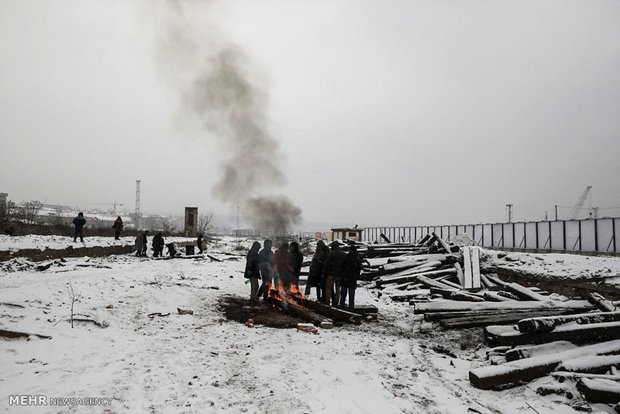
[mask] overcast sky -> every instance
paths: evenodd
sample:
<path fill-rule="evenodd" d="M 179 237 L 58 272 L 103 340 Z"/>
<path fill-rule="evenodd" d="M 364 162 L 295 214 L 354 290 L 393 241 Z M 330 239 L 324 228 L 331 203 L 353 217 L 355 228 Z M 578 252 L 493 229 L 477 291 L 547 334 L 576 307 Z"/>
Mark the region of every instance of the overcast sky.
<path fill-rule="evenodd" d="M 557 204 L 572 206 L 587 185 L 593 185 L 591 206 L 620 207 L 620 1 L 321 1 L 283 0 L 180 3 L 196 32 L 218 37 L 217 45 L 234 43 L 247 54 L 254 82 L 267 94 L 267 128 L 287 159 L 279 163 L 289 182 L 280 188 L 302 209 L 305 222 L 370 225 L 456 224 L 505 221 L 505 203 L 514 203 L 514 219 L 539 220 Z M 156 2 L 120 1 L 4 1 L 0 2 L 0 135 L 1 139 L 0 190 L 16 201 L 33 200 L 87 207 L 89 203 L 121 203 L 133 210 L 136 179 L 142 179 L 142 208 L 145 212 L 182 214 L 184 205 L 226 216 L 235 208 L 216 199 L 212 192 L 222 157 L 221 148 L 183 115 L 180 95 L 162 69 L 160 47 L 169 5 Z M 214 40 L 206 38 L 196 54 L 209 53 Z M 601 215 L 620 215 L 618 210 L 601 210 Z"/>

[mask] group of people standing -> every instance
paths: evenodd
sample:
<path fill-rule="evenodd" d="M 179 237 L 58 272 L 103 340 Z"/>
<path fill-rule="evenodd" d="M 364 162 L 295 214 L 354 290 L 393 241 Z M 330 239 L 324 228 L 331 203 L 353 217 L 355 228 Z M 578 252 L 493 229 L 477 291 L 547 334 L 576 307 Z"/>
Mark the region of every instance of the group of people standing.
<path fill-rule="evenodd" d="M 305 290 L 305 295 L 309 295 L 312 287 L 316 288 L 317 299 L 324 303 L 337 307 L 344 308 L 347 297 L 349 297 L 348 310 L 354 310 L 355 292 L 362 264 L 355 246 L 351 246 L 351 250 L 347 253 L 342 250 L 337 242 L 332 242 L 328 247 L 321 239 L 318 244 L 310 266 L 308 279 Z M 298 290 L 300 273 L 303 261 L 303 255 L 297 242 L 282 243 L 275 253 L 272 252 L 273 241 L 268 239 L 264 241 L 262 250 L 259 242 L 255 241 L 248 252 L 245 271 L 245 277 L 250 280 L 251 288 L 250 300 L 254 303 L 258 302 L 259 295 L 267 299 L 269 286 L 273 284 L 277 286 L 281 283 L 285 291 Z M 260 289 L 258 281 L 262 279 Z"/>
<path fill-rule="evenodd" d="M 258 296 L 262 296 L 267 299 L 269 286 L 282 284 L 284 290 L 288 292 L 292 290 L 297 290 L 299 285 L 299 278 L 303 261 L 303 255 L 297 242 L 283 243 L 273 254 L 272 249 L 273 244 L 272 240 L 268 239 L 264 241 L 262 250 L 259 242 L 255 241 L 248 252 L 247 257 L 245 273 L 245 277 L 250 280 L 251 288 L 250 300 L 254 303 L 258 302 Z M 259 287 L 258 281 L 262 279 L 262 285 Z"/>

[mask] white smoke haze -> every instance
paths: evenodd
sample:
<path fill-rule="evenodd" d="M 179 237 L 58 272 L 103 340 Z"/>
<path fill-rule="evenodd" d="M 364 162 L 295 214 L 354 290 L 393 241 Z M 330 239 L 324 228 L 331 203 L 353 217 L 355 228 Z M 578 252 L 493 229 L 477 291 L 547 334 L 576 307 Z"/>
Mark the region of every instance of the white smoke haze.
<path fill-rule="evenodd" d="M 272 136 L 268 128 L 269 116 L 269 96 L 248 56 L 241 47 L 226 39 L 225 34 L 214 23 L 213 8 L 204 3 L 184 3 L 176 1 L 164 3 L 164 29 L 159 44 L 159 62 L 165 73 L 167 81 L 180 93 L 184 113 L 197 119 L 204 135 L 215 148 L 220 162 L 220 175 L 212 190 L 213 196 L 231 206 L 243 206 L 243 214 L 256 228 L 271 229 L 282 232 L 301 221 L 301 209 L 283 195 L 274 195 L 272 191 L 282 188 L 287 182 L 282 168 L 285 158 L 281 152 L 278 140 Z M 200 13 L 195 13 L 194 7 L 199 7 Z"/>

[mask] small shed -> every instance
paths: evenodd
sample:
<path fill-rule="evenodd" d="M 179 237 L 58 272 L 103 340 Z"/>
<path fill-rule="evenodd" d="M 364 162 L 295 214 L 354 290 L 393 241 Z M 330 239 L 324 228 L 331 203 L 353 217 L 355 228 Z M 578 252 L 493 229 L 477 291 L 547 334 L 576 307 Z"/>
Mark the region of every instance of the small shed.
<path fill-rule="evenodd" d="M 335 228 L 331 229 L 332 233 L 332 240 L 343 239 L 347 239 L 357 241 L 362 241 L 362 235 L 363 229 L 355 227 L 356 228 Z"/>

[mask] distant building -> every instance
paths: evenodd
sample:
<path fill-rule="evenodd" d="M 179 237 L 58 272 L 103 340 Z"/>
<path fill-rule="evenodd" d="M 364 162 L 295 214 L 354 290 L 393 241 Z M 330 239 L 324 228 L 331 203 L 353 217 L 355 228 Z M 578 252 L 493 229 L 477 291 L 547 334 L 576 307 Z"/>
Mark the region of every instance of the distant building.
<path fill-rule="evenodd" d="M 186 237 L 196 237 L 198 232 L 198 207 L 185 207 L 184 234 L 185 232 Z"/>
<path fill-rule="evenodd" d="M 347 239 L 357 241 L 362 241 L 362 235 L 363 229 L 355 227 L 357 228 L 335 228 L 331 229 L 332 233 L 332 237 L 331 240 L 343 239 Z"/>

